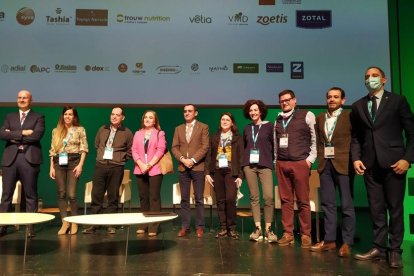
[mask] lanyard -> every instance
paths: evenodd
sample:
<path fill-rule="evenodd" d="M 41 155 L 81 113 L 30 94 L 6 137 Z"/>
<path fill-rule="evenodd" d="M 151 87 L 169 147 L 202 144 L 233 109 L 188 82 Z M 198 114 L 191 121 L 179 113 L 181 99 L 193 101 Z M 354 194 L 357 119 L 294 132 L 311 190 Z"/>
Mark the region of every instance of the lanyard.
<path fill-rule="evenodd" d="M 72 138 L 73 132 L 73 128 L 70 128 L 68 134 L 63 140 L 63 150 L 64 152 L 66 145 L 67 147 L 68 141 Z"/>
<path fill-rule="evenodd" d="M 118 129 L 113 130 L 111 125 L 110 128 L 110 134 L 107 141 L 106 145 L 106 147 L 111 148 L 112 148 L 112 146 L 117 130 Z"/>
<path fill-rule="evenodd" d="M 328 142 L 330 142 L 335 128 L 337 123 L 338 117 L 341 113 L 342 112 L 342 108 L 341 107 L 338 111 L 338 114 L 334 117 L 335 119 L 329 130 L 328 125 L 328 115 L 329 114 L 325 113 L 325 130 L 326 128 Z"/>
<path fill-rule="evenodd" d="M 232 140 L 232 134 L 229 134 L 225 139 L 222 137 L 222 133 L 220 136 L 220 142 L 223 149 L 223 153 L 224 152 L 225 146 L 228 142 Z"/>
<path fill-rule="evenodd" d="M 256 142 L 258 138 L 258 135 L 260 131 L 260 129 L 262 125 L 261 123 L 259 126 L 259 127 L 258 131 L 256 135 L 254 135 L 254 125 L 251 126 L 252 130 L 252 138 L 254 146 L 254 149 L 256 149 Z"/>
<path fill-rule="evenodd" d="M 286 119 L 282 119 L 282 124 L 284 132 L 285 132 L 286 129 L 294 115 L 294 111 L 295 112 L 294 110 L 291 115 L 287 121 L 284 120 Z"/>

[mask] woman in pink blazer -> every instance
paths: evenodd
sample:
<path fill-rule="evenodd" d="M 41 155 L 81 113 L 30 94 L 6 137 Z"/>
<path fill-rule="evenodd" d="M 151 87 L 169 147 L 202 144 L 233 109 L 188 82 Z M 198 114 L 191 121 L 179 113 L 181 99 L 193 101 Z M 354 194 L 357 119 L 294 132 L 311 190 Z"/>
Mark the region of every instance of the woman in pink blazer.
<path fill-rule="evenodd" d="M 143 112 L 141 123 L 141 129 L 136 132 L 134 136 L 132 148 L 132 154 L 135 164 L 134 174 L 135 174 L 137 178 L 139 199 L 140 199 L 141 212 L 151 211 L 152 212 L 157 212 L 161 211 L 161 203 L 160 190 L 163 177 L 158 163 L 164 154 L 166 149 L 166 145 L 165 132 L 161 130 L 158 118 L 156 112 L 151 110 Z M 141 225 L 136 232 L 139 234 L 144 234 L 147 228 L 148 232 L 148 236 L 155 236 L 157 235 L 159 223 L 152 223 L 148 225 Z"/>

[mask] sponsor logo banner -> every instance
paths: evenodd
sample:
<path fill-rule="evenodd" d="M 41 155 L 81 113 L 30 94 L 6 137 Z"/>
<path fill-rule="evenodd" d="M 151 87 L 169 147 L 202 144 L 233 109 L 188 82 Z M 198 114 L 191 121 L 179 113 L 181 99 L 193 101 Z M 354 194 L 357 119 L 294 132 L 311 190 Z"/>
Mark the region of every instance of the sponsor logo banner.
<path fill-rule="evenodd" d="M 233 66 L 233 73 L 237 74 L 238 73 L 255 73 L 255 74 L 259 73 L 259 64 L 257 63 L 234 63 Z"/>
<path fill-rule="evenodd" d="M 140 24 L 155 23 L 159 23 L 170 22 L 171 18 L 168 16 L 160 16 L 162 15 L 156 16 L 141 16 L 131 15 L 117 14 L 116 19 L 117 23 L 134 24 Z"/>
<path fill-rule="evenodd" d="M 248 16 L 243 14 L 242 12 L 239 12 L 231 16 L 228 16 L 229 23 L 227 24 L 230 25 L 240 25 L 238 26 L 244 25 L 248 25 L 248 20 L 249 20 Z"/>
<path fill-rule="evenodd" d="M 297 10 L 296 13 L 296 25 L 298 28 L 317 29 L 328 28 L 332 27 L 332 11 L 330 10 Z"/>
<path fill-rule="evenodd" d="M 124 73 L 127 72 L 128 68 L 127 64 L 123 63 L 122 63 L 118 65 L 118 70 L 120 73 Z"/>
<path fill-rule="evenodd" d="M 35 19 L 35 15 L 34 10 L 28 7 L 23 7 L 17 11 L 16 18 L 17 22 L 22 25 L 27 26 L 25 25 L 30 25 Z"/>
<path fill-rule="evenodd" d="M 155 71 L 159 74 L 177 74 L 181 72 L 181 67 L 177 65 L 169 66 L 164 66 L 166 65 L 157 67 Z"/>
<path fill-rule="evenodd" d="M 190 67 L 192 72 L 195 73 L 200 73 L 198 72 L 200 68 L 198 63 L 192 63 Z"/>
<path fill-rule="evenodd" d="M 193 17 L 189 17 L 190 23 L 201 24 L 208 24 L 212 23 L 212 19 L 213 18 L 202 15 L 196 15 Z"/>
<path fill-rule="evenodd" d="M 284 72 L 284 64 L 282 63 L 266 63 L 266 72 L 273 73 L 279 73 Z"/>
<path fill-rule="evenodd" d="M 3 73 L 22 73 L 26 71 L 26 66 L 24 65 L 11 65 L 3 64 L 2 66 L 1 64 L 0 71 Z"/>
<path fill-rule="evenodd" d="M 228 71 L 228 66 L 226 65 L 222 66 L 209 66 L 209 71 L 212 72 L 224 71 Z"/>
<path fill-rule="evenodd" d="M 76 25 L 81 26 L 107 26 L 108 24 L 108 10 L 94 9 L 76 9 Z"/>
<path fill-rule="evenodd" d="M 135 64 L 135 68 L 131 71 L 136 75 L 144 75 L 146 72 L 145 68 L 144 70 L 144 66 L 143 62 L 138 62 L 136 63 Z"/>
<path fill-rule="evenodd" d="M 56 64 L 55 67 L 54 72 L 59 73 L 76 73 L 77 71 L 77 66 L 75 65 L 60 64 Z"/>
<path fill-rule="evenodd" d="M 0 21 L 4 21 L 5 17 L 5 13 L 2 11 L 0 11 Z"/>
<path fill-rule="evenodd" d="M 259 5 L 274 5 L 276 4 L 276 0 L 259 0 Z"/>
<path fill-rule="evenodd" d="M 46 23 L 50 25 L 66 25 L 70 24 L 72 20 L 72 16 L 66 16 L 62 14 L 62 8 L 56 8 L 55 12 L 57 13 L 53 15 L 46 15 Z"/>
<path fill-rule="evenodd" d="M 304 62 L 294 61 L 292 62 L 291 63 L 291 79 L 304 79 Z"/>
<path fill-rule="evenodd" d="M 257 19 L 257 23 L 262 24 L 260 25 L 278 24 L 283 24 L 288 22 L 288 16 L 283 14 L 277 14 L 279 15 L 269 16 L 258 16 Z"/>
<path fill-rule="evenodd" d="M 282 3 L 285 4 L 301 4 L 301 0 L 282 0 Z"/>
<path fill-rule="evenodd" d="M 108 66 L 93 65 L 87 64 L 89 65 L 85 65 L 85 68 L 84 66 L 85 71 L 90 72 L 99 72 L 110 71 L 110 70 Z"/>
<path fill-rule="evenodd" d="M 30 71 L 30 72 L 35 73 L 50 73 L 50 67 L 46 66 L 32 65 L 31 64 Z"/>

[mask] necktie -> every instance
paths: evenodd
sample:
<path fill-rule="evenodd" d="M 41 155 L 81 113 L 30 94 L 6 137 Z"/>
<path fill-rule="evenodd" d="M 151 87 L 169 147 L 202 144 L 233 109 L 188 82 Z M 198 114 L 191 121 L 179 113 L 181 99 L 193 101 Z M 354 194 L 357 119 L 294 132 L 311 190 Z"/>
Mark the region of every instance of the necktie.
<path fill-rule="evenodd" d="M 187 124 L 186 127 L 186 140 L 188 144 L 190 141 L 191 136 L 191 132 L 192 124 Z"/>
<path fill-rule="evenodd" d="M 377 110 L 377 97 L 375 96 L 371 96 L 372 105 L 371 108 L 371 113 L 372 119 L 375 119 L 376 114 Z"/>
<path fill-rule="evenodd" d="M 21 124 L 22 125 L 25 119 L 26 115 L 26 114 L 24 111 L 21 116 L 20 122 Z"/>

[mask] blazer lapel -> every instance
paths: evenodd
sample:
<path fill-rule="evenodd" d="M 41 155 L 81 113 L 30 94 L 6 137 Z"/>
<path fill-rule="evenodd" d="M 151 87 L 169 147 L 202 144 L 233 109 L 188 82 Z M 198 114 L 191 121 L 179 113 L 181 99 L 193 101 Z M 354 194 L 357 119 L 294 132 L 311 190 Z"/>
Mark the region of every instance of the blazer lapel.
<path fill-rule="evenodd" d="M 24 126 L 28 123 L 29 123 L 32 118 L 32 113 L 31 111 L 26 114 L 26 118 L 24 120 L 22 125 L 20 122 L 20 114 L 18 111 L 17 115 L 18 113 L 17 119 L 18 117 L 18 124 L 21 125 L 21 128 L 24 129 Z"/>
<path fill-rule="evenodd" d="M 343 121 L 345 117 L 343 116 L 344 114 L 344 112 L 340 112 L 342 113 L 338 116 L 336 123 L 335 128 L 332 135 L 331 139 L 332 141 L 343 124 L 342 121 Z"/>
<path fill-rule="evenodd" d="M 388 96 L 387 92 L 384 91 L 384 93 L 381 99 L 380 104 L 377 111 L 375 121 L 376 123 L 381 118 L 383 118 L 382 113 L 383 113 L 388 109 L 384 108 L 388 103 L 389 96 Z"/>
<path fill-rule="evenodd" d="M 325 129 L 326 119 L 326 112 L 324 117 L 323 115 L 322 121 L 321 119 L 320 123 L 322 124 L 320 127 L 320 129 L 324 130 L 322 131 L 323 133 L 323 141 L 324 143 L 328 141 L 328 140 Z"/>
<path fill-rule="evenodd" d="M 368 109 L 368 95 L 365 97 L 364 98 L 362 102 L 361 101 L 362 106 L 361 107 L 363 111 L 368 122 L 372 125 L 373 123 L 373 121 L 371 117 L 370 113 Z"/>
<path fill-rule="evenodd" d="M 190 137 L 190 141 L 188 143 L 190 144 L 192 140 L 199 128 L 199 126 L 197 122 L 198 121 L 196 121 L 193 127 L 193 129 Z"/>

